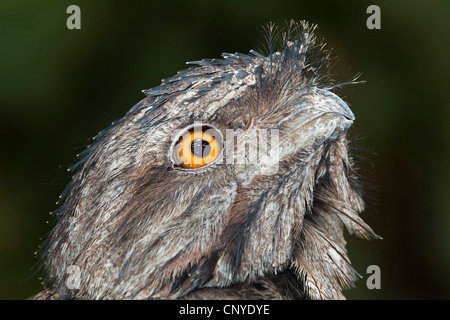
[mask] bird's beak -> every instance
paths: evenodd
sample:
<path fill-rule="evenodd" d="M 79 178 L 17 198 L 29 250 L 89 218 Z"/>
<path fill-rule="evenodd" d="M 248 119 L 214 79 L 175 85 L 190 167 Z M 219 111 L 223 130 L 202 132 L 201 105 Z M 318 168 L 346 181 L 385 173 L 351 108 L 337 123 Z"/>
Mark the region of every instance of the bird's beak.
<path fill-rule="evenodd" d="M 343 100 L 333 93 L 323 89 L 316 89 L 304 95 L 291 114 L 278 123 L 277 138 L 271 141 L 270 146 L 270 150 L 259 155 L 257 164 L 247 164 L 242 170 L 247 176 L 260 173 L 262 167 L 270 169 L 267 174 L 276 173 L 280 161 L 290 158 L 301 150 L 308 151 L 308 153 L 313 154 L 316 147 L 321 145 L 327 140 L 331 141 L 339 138 L 349 129 L 355 119 L 355 116 L 349 107 Z"/>
<path fill-rule="evenodd" d="M 280 159 L 287 157 L 303 149 L 309 149 L 314 146 L 320 145 L 326 140 L 333 140 L 344 134 L 350 127 L 355 119 L 355 116 L 347 104 L 339 97 L 335 94 L 327 90 L 321 89 L 316 89 L 303 97 L 296 109 L 290 117 L 280 124 L 280 149 Z"/>
<path fill-rule="evenodd" d="M 258 155 L 258 161 L 241 167 L 238 173 L 243 174 L 248 177 L 262 172 L 261 168 L 269 168 L 266 174 L 272 174 L 277 172 L 279 162 L 292 156 L 303 150 L 313 155 L 315 147 L 322 145 L 327 140 L 331 141 L 337 139 L 346 133 L 355 119 L 355 116 L 347 104 L 340 98 L 332 92 L 322 89 L 315 89 L 307 94 L 305 94 L 296 106 L 293 112 L 279 123 L 276 132 L 276 139 L 272 139 L 270 144 L 270 148 Z M 271 134 L 271 138 L 273 138 L 275 134 Z"/>
<path fill-rule="evenodd" d="M 343 116 L 348 120 L 354 121 L 355 117 L 351 109 L 340 97 L 333 93 L 327 90 L 321 89 L 317 89 L 318 97 L 317 105 L 319 110 L 323 110 L 325 112 L 335 113 L 339 114 Z"/>

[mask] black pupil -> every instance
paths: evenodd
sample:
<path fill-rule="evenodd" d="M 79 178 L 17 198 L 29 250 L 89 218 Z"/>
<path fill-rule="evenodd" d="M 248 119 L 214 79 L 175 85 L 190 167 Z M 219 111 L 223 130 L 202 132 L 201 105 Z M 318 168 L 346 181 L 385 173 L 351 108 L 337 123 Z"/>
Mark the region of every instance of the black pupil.
<path fill-rule="evenodd" d="M 193 141 L 191 145 L 191 151 L 195 156 L 199 157 L 203 157 L 208 156 L 211 151 L 211 149 L 210 144 L 206 141 L 202 139 L 197 139 Z"/>

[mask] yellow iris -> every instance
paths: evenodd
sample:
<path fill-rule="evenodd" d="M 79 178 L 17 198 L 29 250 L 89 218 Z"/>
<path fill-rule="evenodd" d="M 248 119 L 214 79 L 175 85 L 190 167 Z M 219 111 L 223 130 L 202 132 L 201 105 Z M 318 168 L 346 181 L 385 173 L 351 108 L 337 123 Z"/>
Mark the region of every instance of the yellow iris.
<path fill-rule="evenodd" d="M 215 137 L 207 132 L 193 130 L 195 131 L 190 131 L 183 135 L 176 146 L 175 155 L 178 159 L 177 159 L 181 166 L 185 168 L 198 168 L 206 165 L 217 159 L 220 153 L 220 145 Z"/>

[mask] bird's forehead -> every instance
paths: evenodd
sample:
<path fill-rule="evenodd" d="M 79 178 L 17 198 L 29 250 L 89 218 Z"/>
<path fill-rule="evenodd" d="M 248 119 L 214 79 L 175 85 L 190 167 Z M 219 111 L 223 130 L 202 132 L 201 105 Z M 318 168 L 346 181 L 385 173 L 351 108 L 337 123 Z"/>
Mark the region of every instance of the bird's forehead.
<path fill-rule="evenodd" d="M 140 104 L 131 110 L 133 120 L 147 125 L 153 123 L 156 118 L 159 123 L 163 120 L 190 119 L 194 121 L 205 121 L 216 118 L 228 118 L 225 122 L 229 124 L 230 115 L 235 124 L 250 123 L 249 119 L 256 120 L 264 127 L 273 125 L 293 111 L 304 93 L 317 85 L 317 81 L 320 77 L 321 66 L 325 61 L 318 60 L 311 53 L 314 41 L 305 35 L 302 39 L 294 42 L 288 42 L 281 50 L 265 56 L 252 50 L 249 54 L 223 54 L 223 59 L 205 59 L 187 63 L 195 66 L 179 71 L 176 75 L 162 80 L 162 84 L 154 88 L 142 91 L 148 96 Z"/>

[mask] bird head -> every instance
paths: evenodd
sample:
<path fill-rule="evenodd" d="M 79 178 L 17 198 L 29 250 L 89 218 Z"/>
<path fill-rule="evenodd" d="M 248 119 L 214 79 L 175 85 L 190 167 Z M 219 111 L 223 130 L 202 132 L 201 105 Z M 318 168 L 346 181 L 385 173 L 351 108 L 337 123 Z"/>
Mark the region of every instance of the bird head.
<path fill-rule="evenodd" d="M 364 209 L 361 190 L 348 152 L 346 134 L 355 118 L 347 104 L 332 91 L 335 86 L 327 84 L 327 57 L 322 46 L 317 45 L 313 27 L 303 23 L 294 25 L 292 34 L 283 37 L 281 49 L 264 55 L 252 50 L 249 54 L 224 54 L 222 59 L 207 59 L 191 62 L 192 66 L 163 81 L 159 87 L 144 91 L 146 97 L 99 135 L 85 153 L 72 180 L 64 191 L 58 213 L 58 220 L 45 245 L 46 286 L 56 296 L 64 298 L 178 298 L 206 288 L 225 288 L 288 272 L 294 274 L 302 296 L 308 298 L 342 298 L 341 289 L 352 284 L 356 275 L 346 255 L 343 227 L 363 238 L 376 237 L 373 232 L 357 215 Z M 77 266 L 80 271 L 80 286 L 69 290 L 67 283 L 69 266 Z"/>

